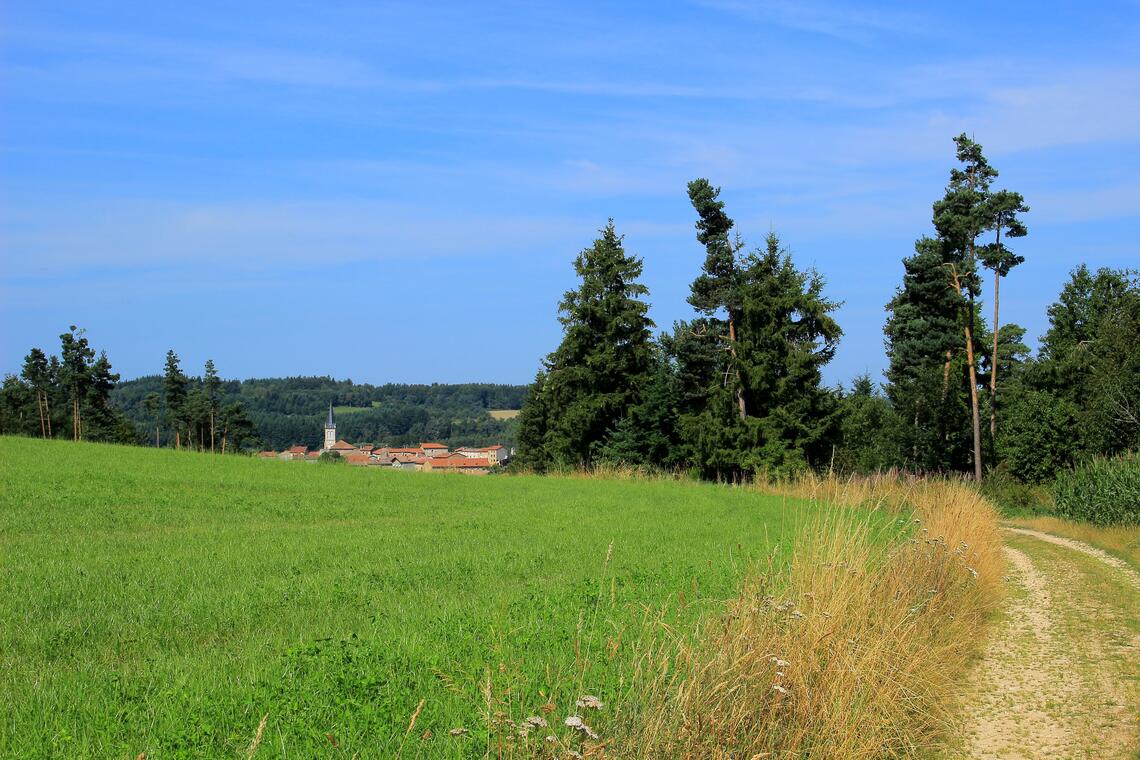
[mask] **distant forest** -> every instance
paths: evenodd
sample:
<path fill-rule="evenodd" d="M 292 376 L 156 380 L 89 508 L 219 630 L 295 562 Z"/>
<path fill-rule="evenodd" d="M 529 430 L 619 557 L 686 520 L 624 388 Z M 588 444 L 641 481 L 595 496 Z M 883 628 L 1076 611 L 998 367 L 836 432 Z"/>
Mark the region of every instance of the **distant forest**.
<path fill-rule="evenodd" d="M 320 448 L 329 402 L 336 407 L 337 436 L 355 444 L 364 442 L 400 446 L 431 440 L 454 446 L 514 445 L 517 419 L 492 420 L 489 409 L 520 409 L 526 386 L 469 383 L 465 384 L 386 384 L 378 386 L 324 377 L 291 377 L 222 381 L 219 389 L 223 406 L 239 402 L 249 417 L 263 448 L 279 450 L 294 444 Z M 155 430 L 154 416 L 147 411 L 145 400 L 151 393 L 162 396 L 164 376 L 154 375 L 119 383 L 111 393 L 111 400 L 139 430 Z M 161 443 L 167 445 L 172 432 L 160 428 Z"/>

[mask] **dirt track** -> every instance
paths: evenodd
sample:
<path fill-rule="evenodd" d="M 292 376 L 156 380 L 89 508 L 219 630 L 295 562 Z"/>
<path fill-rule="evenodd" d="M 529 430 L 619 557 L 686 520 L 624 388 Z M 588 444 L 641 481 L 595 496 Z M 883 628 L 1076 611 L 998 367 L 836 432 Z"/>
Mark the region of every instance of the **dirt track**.
<path fill-rule="evenodd" d="M 1124 562 L 1081 542 L 1023 529 L 1009 529 L 1004 549 L 1009 565 L 1010 594 L 1003 617 L 996 625 L 981 661 L 977 664 L 964 705 L 964 752 L 974 758 L 1136 758 L 1140 749 L 1140 576 Z"/>

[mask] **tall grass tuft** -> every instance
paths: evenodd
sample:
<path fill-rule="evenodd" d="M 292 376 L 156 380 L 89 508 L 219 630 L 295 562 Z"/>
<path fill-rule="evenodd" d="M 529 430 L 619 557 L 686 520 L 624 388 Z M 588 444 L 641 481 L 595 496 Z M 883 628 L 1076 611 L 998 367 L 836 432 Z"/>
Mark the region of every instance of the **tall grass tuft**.
<path fill-rule="evenodd" d="M 855 511 L 837 508 L 814 520 L 795 547 L 789 567 L 782 567 L 775 557 L 752 577 L 720 618 L 709 622 L 697 640 L 676 640 L 649 649 L 639 664 L 636 693 L 643 695 L 613 725 L 622 756 L 646 758 L 810 757 L 827 758 L 911 757 L 936 745 L 952 725 L 955 701 L 966 666 L 982 641 L 987 616 L 997 603 L 1002 566 L 995 511 L 975 490 L 962 483 L 886 477 L 846 480 L 810 477 L 765 488 L 834 504 L 873 506 L 898 515 L 887 525 L 898 534 L 886 541 Z"/>

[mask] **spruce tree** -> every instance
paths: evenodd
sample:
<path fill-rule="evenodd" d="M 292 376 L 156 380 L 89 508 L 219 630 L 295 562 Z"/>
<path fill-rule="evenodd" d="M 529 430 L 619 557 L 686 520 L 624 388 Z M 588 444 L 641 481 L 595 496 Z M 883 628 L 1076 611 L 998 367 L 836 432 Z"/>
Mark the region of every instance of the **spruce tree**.
<path fill-rule="evenodd" d="M 652 367 L 651 336 L 652 321 L 648 317 L 648 304 L 642 300 L 649 290 L 638 281 L 644 267 L 640 259 L 627 254 L 611 219 L 592 246 L 579 253 L 574 265 L 581 282 L 578 288 L 567 292 L 558 308 L 564 333 L 560 346 L 548 357 L 543 393 L 548 414 L 544 449 L 552 463 L 574 467 L 590 467 L 611 430 L 639 402 Z"/>
<path fill-rule="evenodd" d="M 797 469 L 824 459 L 838 430 L 837 398 L 823 387 L 820 370 L 833 356 L 842 330 L 830 315 L 839 305 L 823 296 L 823 280 L 816 272 L 798 270 L 774 233 L 769 235 L 764 249 L 742 254 L 745 245 L 739 237 L 729 239 L 733 223 L 725 213 L 718 191 L 706 179 L 695 180 L 688 185 L 690 200 L 698 215 L 697 239 L 706 249 L 702 272 L 692 283 L 689 302 L 704 316 L 690 325 L 681 324 L 667 342 L 677 367 L 678 430 L 686 458 L 706 476 L 734 480 L 756 472 Z"/>
<path fill-rule="evenodd" d="M 545 443 L 549 414 L 546 404 L 545 389 L 546 371 L 539 371 L 532 383 L 528 388 L 521 407 L 517 437 L 518 449 L 516 456 L 512 460 L 512 466 L 529 469 L 539 473 L 544 472 L 549 464 Z"/>
<path fill-rule="evenodd" d="M 936 470 L 960 465 L 954 450 L 961 431 L 955 412 L 959 383 L 951 384 L 951 373 L 962 330 L 960 323 L 962 298 L 950 285 L 940 242 L 926 236 L 915 242 L 915 253 L 903 259 L 903 282 L 886 308 L 889 314 L 884 330 L 889 365 L 887 371 L 887 395 L 899 417 L 899 459 L 920 470 Z"/>

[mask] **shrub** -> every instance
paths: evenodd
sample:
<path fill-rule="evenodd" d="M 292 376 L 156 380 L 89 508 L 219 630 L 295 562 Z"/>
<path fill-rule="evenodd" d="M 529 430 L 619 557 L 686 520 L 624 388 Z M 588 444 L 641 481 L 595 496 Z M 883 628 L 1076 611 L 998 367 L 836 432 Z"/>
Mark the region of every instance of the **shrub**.
<path fill-rule="evenodd" d="M 1070 520 L 1085 521 L 1100 525 L 1140 525 L 1140 454 L 1132 453 L 1113 458 L 1098 458 L 1059 475 L 1053 488 L 1057 514 Z"/>
<path fill-rule="evenodd" d="M 1052 493 L 1048 486 L 1025 483 L 1015 479 L 1003 465 L 989 473 L 981 487 L 982 495 L 998 508 L 1005 517 L 1049 515 L 1053 514 Z"/>

